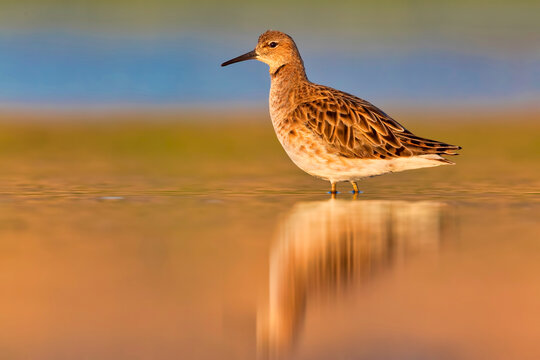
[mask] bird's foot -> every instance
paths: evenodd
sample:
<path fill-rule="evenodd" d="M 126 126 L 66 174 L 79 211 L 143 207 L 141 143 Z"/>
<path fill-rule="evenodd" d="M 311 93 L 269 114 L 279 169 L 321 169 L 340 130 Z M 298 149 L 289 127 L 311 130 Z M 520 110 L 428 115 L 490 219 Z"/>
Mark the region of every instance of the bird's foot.
<path fill-rule="evenodd" d="M 329 193 L 333 196 L 331 197 L 335 197 L 338 193 L 337 189 L 336 184 L 335 182 L 331 182 L 331 189 Z"/>

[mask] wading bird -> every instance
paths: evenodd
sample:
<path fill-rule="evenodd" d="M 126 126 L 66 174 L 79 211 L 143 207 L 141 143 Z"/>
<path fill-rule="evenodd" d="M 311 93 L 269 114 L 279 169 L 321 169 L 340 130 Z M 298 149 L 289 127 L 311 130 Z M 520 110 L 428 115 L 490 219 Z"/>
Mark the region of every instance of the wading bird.
<path fill-rule="evenodd" d="M 245 60 L 255 59 L 268 64 L 271 80 L 269 103 L 271 119 L 278 138 L 291 160 L 304 171 L 316 177 L 330 181 L 332 194 L 336 194 L 336 183 L 348 181 L 353 185 L 353 193 L 358 193 L 357 180 L 387 173 L 454 163 L 440 155 L 453 155 L 462 147 L 416 136 L 381 110 L 370 103 L 353 95 L 325 86 L 310 82 L 306 75 L 303 62 L 295 43 L 289 35 L 278 31 L 267 31 L 259 37 L 257 46 L 254 50 L 223 63 L 222 67 Z"/>

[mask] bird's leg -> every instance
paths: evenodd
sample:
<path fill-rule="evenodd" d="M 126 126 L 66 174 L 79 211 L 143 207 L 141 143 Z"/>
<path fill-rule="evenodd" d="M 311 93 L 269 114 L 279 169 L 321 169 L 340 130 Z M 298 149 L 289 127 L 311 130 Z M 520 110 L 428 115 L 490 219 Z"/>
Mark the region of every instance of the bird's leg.
<path fill-rule="evenodd" d="M 356 182 L 352 181 L 350 181 L 351 184 L 353 188 L 352 194 L 356 195 L 362 193 L 362 191 L 360 191 L 358 187 Z"/>
<path fill-rule="evenodd" d="M 331 190 L 332 191 L 328 192 L 334 196 L 338 193 L 336 189 L 336 184 L 335 182 L 331 182 Z"/>

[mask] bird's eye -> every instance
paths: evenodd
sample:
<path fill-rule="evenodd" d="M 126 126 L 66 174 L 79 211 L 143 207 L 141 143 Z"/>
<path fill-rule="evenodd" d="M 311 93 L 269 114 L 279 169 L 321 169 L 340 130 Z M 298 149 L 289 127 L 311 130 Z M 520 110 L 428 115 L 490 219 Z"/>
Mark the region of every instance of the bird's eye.
<path fill-rule="evenodd" d="M 277 47 L 278 43 L 276 42 L 271 42 L 268 44 L 270 48 L 274 48 Z"/>

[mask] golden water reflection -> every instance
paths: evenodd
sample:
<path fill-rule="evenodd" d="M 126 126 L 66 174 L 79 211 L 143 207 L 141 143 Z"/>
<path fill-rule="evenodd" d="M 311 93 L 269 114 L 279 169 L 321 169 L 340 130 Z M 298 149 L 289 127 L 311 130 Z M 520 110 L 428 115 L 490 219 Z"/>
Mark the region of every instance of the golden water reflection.
<path fill-rule="evenodd" d="M 354 201 L 331 199 L 326 201 L 304 202 L 296 204 L 278 226 L 277 238 L 271 249 L 270 258 L 268 302 L 260 309 L 257 319 L 257 344 L 260 357 L 276 358 L 288 354 L 301 334 L 307 307 L 317 300 L 331 300 L 347 293 L 348 289 L 370 281 L 391 267 L 406 261 L 410 257 L 421 252 L 436 254 L 443 236 L 447 236 L 449 224 L 449 206 L 443 203 L 431 201 L 410 202 L 404 201 L 362 200 Z"/>

